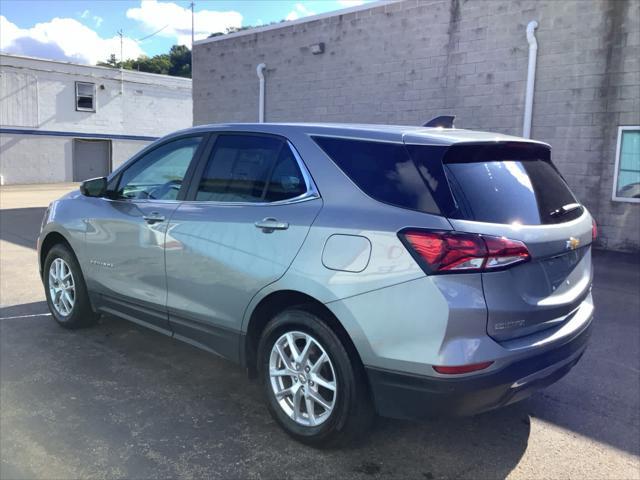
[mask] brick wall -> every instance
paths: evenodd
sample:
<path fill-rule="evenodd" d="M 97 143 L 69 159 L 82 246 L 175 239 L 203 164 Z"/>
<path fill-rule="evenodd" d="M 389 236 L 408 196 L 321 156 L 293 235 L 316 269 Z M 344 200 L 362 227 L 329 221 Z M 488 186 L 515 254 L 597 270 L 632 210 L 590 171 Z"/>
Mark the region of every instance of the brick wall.
<path fill-rule="evenodd" d="M 612 249 L 640 250 L 640 205 L 611 201 L 617 125 L 640 125 L 640 2 L 629 0 L 595 1 L 521 1 L 407 0 L 401 2 L 199 44 L 194 49 L 193 102 L 194 124 L 237 121 L 256 121 L 258 101 L 257 63 L 266 62 L 266 121 L 320 121 L 419 124 L 439 114 L 456 114 L 456 126 L 521 135 L 528 52 L 525 30 L 529 20 L 538 20 L 538 62 L 533 117 L 532 137 L 553 145 L 553 158 L 579 198 L 587 205 L 599 222 L 603 245 Z M 309 46 L 324 41 L 325 53 L 313 56 Z"/>

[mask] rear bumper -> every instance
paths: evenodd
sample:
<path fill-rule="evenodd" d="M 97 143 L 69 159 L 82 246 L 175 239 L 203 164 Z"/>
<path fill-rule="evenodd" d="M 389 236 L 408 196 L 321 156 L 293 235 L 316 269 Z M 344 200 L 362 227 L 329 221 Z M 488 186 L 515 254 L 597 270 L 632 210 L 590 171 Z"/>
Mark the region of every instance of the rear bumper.
<path fill-rule="evenodd" d="M 581 331 L 565 342 L 546 349 L 540 353 L 515 362 L 497 371 L 491 373 L 455 378 L 427 377 L 407 374 L 374 368 L 366 368 L 377 411 L 382 416 L 397 418 L 424 418 L 442 415 L 472 415 L 504 406 L 526 398 L 536 391 L 554 383 L 568 373 L 578 361 L 586 348 L 591 331 L 591 320 Z"/>

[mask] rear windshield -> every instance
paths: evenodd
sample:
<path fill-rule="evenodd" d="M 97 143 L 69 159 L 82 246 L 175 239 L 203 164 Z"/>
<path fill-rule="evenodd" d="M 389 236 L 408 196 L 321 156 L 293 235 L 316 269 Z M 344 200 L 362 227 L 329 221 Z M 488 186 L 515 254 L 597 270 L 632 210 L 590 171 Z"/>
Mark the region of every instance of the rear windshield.
<path fill-rule="evenodd" d="M 443 146 L 411 145 L 327 137 L 313 137 L 315 141 L 346 175 L 366 194 L 379 201 L 404 208 L 460 219 L 494 223 L 533 225 L 565 222 L 580 217 L 582 210 L 567 185 L 550 161 L 548 148 L 536 144 L 512 142 L 504 143 Z"/>
<path fill-rule="evenodd" d="M 542 146 L 521 143 L 510 145 L 468 145 L 451 147 L 444 156 L 443 161 L 445 171 L 457 208 L 452 217 L 492 223 L 533 225 L 565 222 L 579 217 L 583 211 L 563 179 L 549 160 L 549 150 Z"/>

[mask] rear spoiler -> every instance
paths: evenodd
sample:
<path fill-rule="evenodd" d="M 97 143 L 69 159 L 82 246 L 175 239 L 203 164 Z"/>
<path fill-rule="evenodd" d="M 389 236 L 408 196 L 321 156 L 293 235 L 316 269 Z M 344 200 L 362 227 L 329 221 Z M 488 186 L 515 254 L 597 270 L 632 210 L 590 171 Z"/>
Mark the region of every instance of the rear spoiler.
<path fill-rule="evenodd" d="M 423 127 L 430 127 L 451 128 L 455 128 L 454 125 L 455 115 L 449 116 L 451 115 L 446 115 L 440 116 L 434 118 L 423 125 Z"/>

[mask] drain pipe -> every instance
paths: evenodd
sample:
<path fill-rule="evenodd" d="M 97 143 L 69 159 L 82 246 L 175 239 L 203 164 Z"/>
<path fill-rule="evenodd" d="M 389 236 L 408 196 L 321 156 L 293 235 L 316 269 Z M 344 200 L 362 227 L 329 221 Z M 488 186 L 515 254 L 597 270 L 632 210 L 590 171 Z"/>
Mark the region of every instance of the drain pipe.
<path fill-rule="evenodd" d="M 257 75 L 259 79 L 259 102 L 258 119 L 259 123 L 264 123 L 265 105 L 265 82 L 264 71 L 267 66 L 263 63 L 258 64 L 256 69 Z"/>
<path fill-rule="evenodd" d="M 527 26 L 526 33 L 529 46 L 528 68 L 526 89 L 525 106 L 523 128 L 523 137 L 530 138 L 531 134 L 532 115 L 535 80 L 537 53 L 537 49 L 538 47 L 535 35 L 535 30 L 538 26 L 538 21 L 531 21 Z"/>

